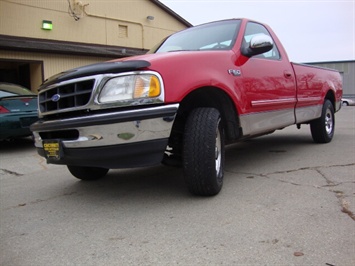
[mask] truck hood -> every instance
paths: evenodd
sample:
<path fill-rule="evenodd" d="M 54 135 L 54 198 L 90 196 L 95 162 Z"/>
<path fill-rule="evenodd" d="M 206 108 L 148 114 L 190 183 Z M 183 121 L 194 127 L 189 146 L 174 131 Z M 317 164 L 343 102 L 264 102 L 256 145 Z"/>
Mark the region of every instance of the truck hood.
<path fill-rule="evenodd" d="M 232 50 L 218 51 L 205 50 L 207 51 L 174 51 L 161 53 L 140 55 L 138 56 L 123 58 L 118 59 L 109 61 L 110 62 L 119 62 L 140 61 L 144 61 L 149 62 L 150 66 L 146 66 L 153 70 L 156 70 L 155 67 L 164 64 L 169 63 L 170 65 L 174 65 L 174 63 L 180 62 L 184 62 L 184 65 L 189 64 L 199 63 L 210 60 L 214 58 L 220 58 L 222 54 L 230 53 L 234 53 Z"/>
<path fill-rule="evenodd" d="M 141 69 L 149 69 L 159 71 L 165 71 L 167 65 L 177 67 L 191 67 L 196 64 L 206 64 L 209 62 L 216 60 L 220 60 L 221 56 L 221 53 L 234 53 L 230 50 L 228 51 L 180 51 L 152 54 L 148 54 L 137 56 L 117 59 L 106 62 L 89 65 L 68 70 L 60 73 L 51 77 L 44 82 L 39 89 L 39 91 L 53 84 L 76 78 L 100 74 L 111 73 L 120 73 L 129 71 L 133 71 Z"/>

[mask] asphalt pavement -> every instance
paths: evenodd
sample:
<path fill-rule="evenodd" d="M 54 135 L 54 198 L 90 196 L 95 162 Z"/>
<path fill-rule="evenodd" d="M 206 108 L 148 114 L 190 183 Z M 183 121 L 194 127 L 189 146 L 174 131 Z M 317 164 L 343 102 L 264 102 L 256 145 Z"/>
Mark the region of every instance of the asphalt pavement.
<path fill-rule="evenodd" d="M 300 130 L 293 126 L 271 134 L 227 147 L 224 187 L 219 195 L 209 198 L 197 197 L 189 194 L 185 186 L 181 169 L 162 166 L 136 169 L 111 170 L 104 179 L 93 182 L 83 182 L 72 177 L 65 166 L 49 165 L 37 154 L 30 138 L 9 142 L 0 142 L 0 266 L 121 265 L 321 265 L 352 266 L 355 262 L 355 107 L 344 107 L 336 116 L 335 138 L 329 144 L 314 144 L 308 126 L 304 124 Z"/>

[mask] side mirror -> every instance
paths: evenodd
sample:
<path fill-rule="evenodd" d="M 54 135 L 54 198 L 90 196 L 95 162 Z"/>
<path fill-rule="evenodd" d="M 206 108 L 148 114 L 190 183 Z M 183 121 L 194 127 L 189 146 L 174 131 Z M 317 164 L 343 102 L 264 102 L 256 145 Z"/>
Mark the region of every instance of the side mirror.
<path fill-rule="evenodd" d="M 267 35 L 263 34 L 258 34 L 251 38 L 250 43 L 249 41 L 249 46 L 243 47 L 241 50 L 242 54 L 248 57 L 251 57 L 255 55 L 262 54 L 269 51 L 273 48 L 273 41 L 271 37 Z"/>

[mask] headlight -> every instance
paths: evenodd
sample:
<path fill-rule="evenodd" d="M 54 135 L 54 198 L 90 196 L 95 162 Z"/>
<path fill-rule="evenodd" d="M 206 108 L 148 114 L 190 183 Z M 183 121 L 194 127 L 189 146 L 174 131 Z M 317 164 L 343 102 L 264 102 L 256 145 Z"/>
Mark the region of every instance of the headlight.
<path fill-rule="evenodd" d="M 100 93 L 99 98 L 99 102 L 102 103 L 114 102 L 119 101 L 132 100 L 144 98 L 153 98 L 158 97 L 161 93 L 161 86 L 160 81 L 158 77 L 152 74 L 138 74 L 134 75 L 129 75 L 116 77 L 111 79 L 107 81 Z"/>

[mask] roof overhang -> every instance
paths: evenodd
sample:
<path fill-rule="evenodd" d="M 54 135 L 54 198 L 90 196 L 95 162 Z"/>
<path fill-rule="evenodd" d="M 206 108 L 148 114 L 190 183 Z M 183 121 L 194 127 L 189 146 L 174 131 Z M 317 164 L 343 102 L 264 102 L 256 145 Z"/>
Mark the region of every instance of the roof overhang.
<path fill-rule="evenodd" d="M 193 25 L 189 22 L 176 13 L 168 7 L 159 1 L 157 0 L 149 0 L 158 6 L 166 12 L 172 16 L 177 20 L 187 27 L 192 27 Z"/>
<path fill-rule="evenodd" d="M 92 56 L 112 58 L 118 58 L 137 55 L 145 54 L 148 50 L 144 49 L 115 46 L 92 44 L 61 41 L 41 39 L 21 37 L 12 36 L 4 35 L 0 35 L 0 49 L 6 50 L 30 52 L 47 53 L 63 54 L 70 55 L 79 55 Z"/>

